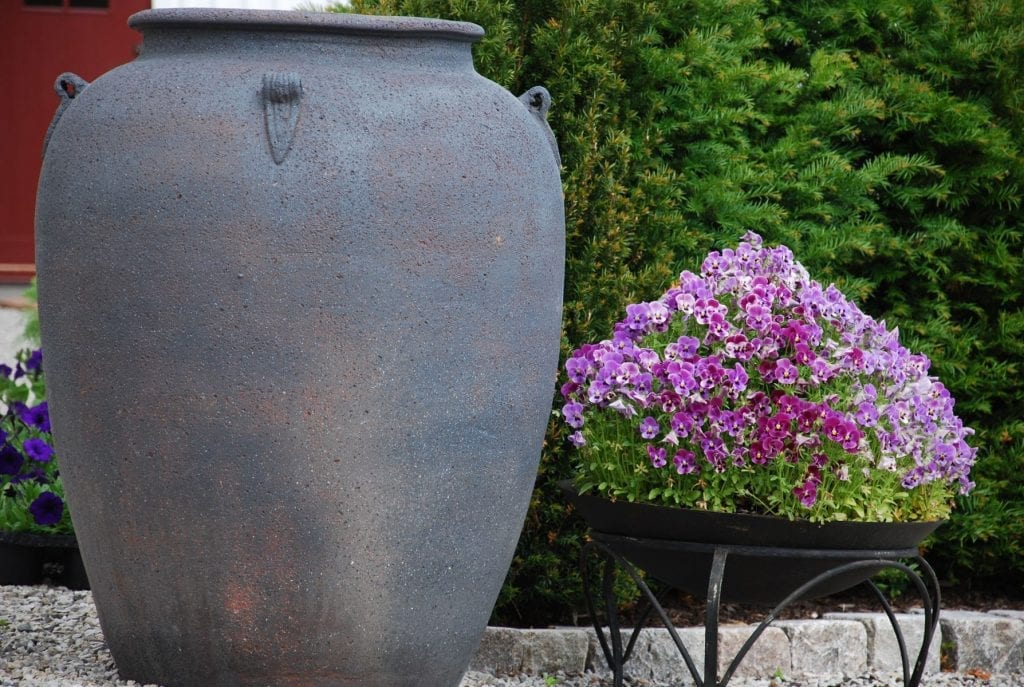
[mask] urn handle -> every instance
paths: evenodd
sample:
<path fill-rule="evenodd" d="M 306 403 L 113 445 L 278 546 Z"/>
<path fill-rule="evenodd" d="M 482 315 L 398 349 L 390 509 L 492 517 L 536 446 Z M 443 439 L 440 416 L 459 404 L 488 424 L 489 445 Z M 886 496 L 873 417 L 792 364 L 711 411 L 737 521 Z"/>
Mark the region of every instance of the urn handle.
<path fill-rule="evenodd" d="M 54 84 L 54 90 L 60 98 L 60 102 L 52 120 L 45 135 L 42 150 L 42 157 L 44 157 L 52 134 L 58 122 L 73 99 L 79 96 L 84 89 L 90 84 L 73 72 L 66 72 L 59 75 Z"/>
<path fill-rule="evenodd" d="M 276 165 L 281 165 L 289 152 L 293 143 L 297 127 L 303 90 L 301 80 L 296 73 L 267 73 L 263 74 L 262 95 L 266 128 L 272 157 Z"/>
<path fill-rule="evenodd" d="M 534 86 L 518 97 L 526 106 L 542 126 L 547 139 L 555 157 L 556 165 L 560 167 L 561 163 L 557 142 L 547 120 L 547 114 L 552 102 L 551 97 L 547 89 L 541 86 Z"/>

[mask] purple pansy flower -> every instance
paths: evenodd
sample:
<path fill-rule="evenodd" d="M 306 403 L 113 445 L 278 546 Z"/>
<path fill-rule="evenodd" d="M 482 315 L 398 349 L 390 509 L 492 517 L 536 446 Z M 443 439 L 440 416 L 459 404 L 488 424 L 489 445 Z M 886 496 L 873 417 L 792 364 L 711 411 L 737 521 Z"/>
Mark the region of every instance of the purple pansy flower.
<path fill-rule="evenodd" d="M 656 447 L 652 445 L 647 445 L 647 452 L 652 466 L 656 468 L 661 468 L 665 466 L 667 461 L 666 460 L 667 450 L 663 447 Z"/>
<path fill-rule="evenodd" d="M 676 468 L 677 473 L 682 475 L 691 474 L 698 471 L 695 454 L 691 451 L 683 449 L 676 451 L 672 462 Z"/>
<path fill-rule="evenodd" d="M 807 481 L 793 489 L 793 492 L 797 497 L 802 505 L 806 508 L 810 508 L 816 503 L 818 494 L 817 481 L 809 479 Z"/>
<path fill-rule="evenodd" d="M 767 434 L 772 437 L 779 438 L 787 436 L 790 432 L 790 428 L 793 418 L 791 415 L 784 412 L 779 412 L 766 420 L 765 427 Z"/>
<path fill-rule="evenodd" d="M 584 422 L 582 414 L 583 410 L 583 405 L 577 402 L 573 401 L 563 405 L 563 415 L 567 424 L 576 429 L 582 428 Z"/>
<path fill-rule="evenodd" d="M 855 416 L 857 423 L 865 427 L 872 427 L 876 425 L 879 417 L 877 407 L 872 403 L 866 401 L 858 404 Z"/>
<path fill-rule="evenodd" d="M 568 359 L 565 366 L 569 379 L 576 384 L 580 384 L 584 382 L 590 366 L 590 362 L 581 357 L 575 357 Z"/>
<path fill-rule="evenodd" d="M 660 429 L 659 424 L 653 417 L 648 416 L 641 421 L 639 430 L 641 436 L 645 439 L 653 439 L 658 433 Z"/>
<path fill-rule="evenodd" d="M 650 317 L 650 309 L 647 303 L 639 303 L 637 304 L 632 304 L 627 307 L 627 314 L 626 325 L 631 332 L 643 332 L 648 324 Z"/>
<path fill-rule="evenodd" d="M 780 488 L 792 502 L 820 513 L 839 501 L 831 488 L 848 480 L 853 470 L 894 472 L 908 490 L 940 480 L 950 487 L 948 494 L 971 489 L 969 473 L 977 452 L 964 441 L 973 433 L 956 418 L 949 390 L 927 373 L 931 362 L 899 345 L 898 330 L 868 317 L 835 286 L 816 283 L 785 246 L 769 247 L 749 231 L 737 247 L 709 253 L 699 274 L 687 271 L 659 299 L 629 305 L 607 340 L 580 346 L 565 363 L 563 418 L 572 431 L 569 437 L 593 477 L 617 464 L 622 472 L 598 477 L 614 494 L 637 493 L 636 485 L 679 498 L 678 486 L 695 494 L 694 483 L 705 489 L 713 473 L 740 470 L 736 477 L 717 484 L 740 485 L 759 478 L 768 464 L 778 477 L 767 500 L 777 500 Z M 662 468 L 669 459 L 665 445 L 673 446 L 676 475 L 629 468 L 629 460 L 608 461 L 608 451 L 645 451 L 653 467 Z M 819 500 L 823 470 L 829 470 L 829 500 Z"/>
<path fill-rule="evenodd" d="M 799 369 L 787 358 L 780 358 L 776 363 L 774 371 L 775 379 L 782 384 L 794 384 L 799 378 Z"/>

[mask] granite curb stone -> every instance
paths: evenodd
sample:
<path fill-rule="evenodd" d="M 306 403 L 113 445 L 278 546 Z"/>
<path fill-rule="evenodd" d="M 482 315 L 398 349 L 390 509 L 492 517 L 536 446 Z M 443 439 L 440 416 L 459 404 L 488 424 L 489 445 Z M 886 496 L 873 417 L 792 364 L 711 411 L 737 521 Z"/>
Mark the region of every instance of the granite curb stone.
<path fill-rule="evenodd" d="M 668 631 L 660 627 L 643 629 L 625 670 L 631 677 L 661 683 L 670 683 L 689 676 L 689 670 Z M 736 677 L 769 677 L 779 673 L 788 675 L 791 671 L 791 653 L 788 639 L 781 629 L 769 626 L 753 645 L 735 672 Z M 720 627 L 719 637 L 719 658 L 718 673 L 720 677 L 725 674 L 733 657 L 738 653 L 757 626 L 739 624 Z M 690 655 L 698 674 L 704 675 L 705 632 L 702 627 L 677 629 L 680 639 Z M 601 676 L 611 675 L 595 632 L 590 629 L 590 651 L 586 668 Z M 632 631 L 623 631 L 623 645 L 629 641 Z"/>
<path fill-rule="evenodd" d="M 867 632 L 867 668 L 871 671 L 902 671 L 902 663 L 896 636 L 888 617 L 883 613 L 857 612 L 853 613 L 826 613 L 823 617 L 827 620 L 853 620 L 863 623 Z M 909 663 L 912 671 L 924 638 L 925 626 L 924 616 L 920 614 L 897 613 L 895 616 L 902 632 L 907 650 Z M 924 672 L 926 674 L 940 672 L 940 654 L 941 632 L 937 632 L 930 646 Z"/>
<path fill-rule="evenodd" d="M 952 665 L 958 671 L 977 669 L 992 672 L 1021 672 L 1024 668 L 1024 618 L 1005 611 L 994 613 L 952 610 L 939 613 L 943 642 L 949 649 Z"/>
<path fill-rule="evenodd" d="M 583 628 L 521 629 L 502 627 L 488 627 L 469 666 L 469 670 L 496 675 L 511 675 L 523 673 L 537 675 L 561 671 L 569 673 L 583 672 L 588 662 L 589 646 L 594 632 Z"/>
<path fill-rule="evenodd" d="M 736 677 L 769 678 L 775 675 L 856 677 L 868 673 L 899 673 L 901 669 L 898 647 L 889 619 L 882 613 L 830 613 L 819 619 L 775 621 L 757 640 L 736 672 Z M 596 675 L 610 674 L 593 628 L 574 627 L 530 630 L 489 626 L 469 670 L 501 675 L 540 675 L 556 673 L 577 674 L 590 670 Z M 950 610 L 940 612 L 940 633 L 933 640 L 924 672 L 932 675 L 939 673 L 940 649 L 952 660 L 951 667 L 960 672 L 975 670 L 1009 674 L 1024 672 L 1024 611 L 1006 610 L 979 612 Z M 668 682 L 689 678 L 689 672 L 666 628 L 644 628 L 626 668 L 627 676 L 654 682 Z M 720 676 L 756 626 L 737 624 L 720 627 Z M 924 626 L 923 614 L 896 614 L 906 641 L 912 667 L 923 638 Z M 699 672 L 703 673 L 704 631 L 700 626 L 677 630 Z M 626 629 L 623 633 L 624 646 L 632 632 Z"/>
<path fill-rule="evenodd" d="M 815 620 L 780 620 L 774 624 L 785 632 L 789 640 L 792 659 L 792 670 L 795 675 L 833 675 L 851 677 L 863 674 L 867 669 L 867 631 L 863 623 L 852 620 Z"/>

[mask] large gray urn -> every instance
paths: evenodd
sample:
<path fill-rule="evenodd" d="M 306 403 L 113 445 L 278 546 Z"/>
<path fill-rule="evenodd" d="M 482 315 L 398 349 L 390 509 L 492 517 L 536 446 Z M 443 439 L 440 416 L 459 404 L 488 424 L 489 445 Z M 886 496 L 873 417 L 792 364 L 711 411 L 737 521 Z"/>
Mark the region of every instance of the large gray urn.
<path fill-rule="evenodd" d="M 533 484 L 554 385 L 560 330 L 564 224 L 557 150 L 544 118 L 550 100 L 540 87 L 517 98 L 474 72 L 470 45 L 483 34 L 476 25 L 421 19 L 243 11 L 159 10 L 136 14 L 129 23 L 145 35 L 140 57 L 87 84 L 68 73 L 56 82 L 63 100 L 48 139 L 36 210 L 41 317 L 52 420 L 70 507 L 107 642 L 123 678 L 171 686 L 456 685 L 482 634 L 513 554 Z"/>

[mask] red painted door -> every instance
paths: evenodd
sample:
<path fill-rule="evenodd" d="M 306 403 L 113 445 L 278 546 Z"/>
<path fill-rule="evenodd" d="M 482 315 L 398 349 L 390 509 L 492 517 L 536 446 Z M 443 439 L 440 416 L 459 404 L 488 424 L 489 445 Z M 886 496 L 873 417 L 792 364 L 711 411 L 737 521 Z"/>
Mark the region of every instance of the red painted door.
<path fill-rule="evenodd" d="M 53 90 L 53 83 L 60 73 L 71 70 L 89 82 L 115 66 L 134 59 L 141 36 L 126 26 L 127 18 L 133 13 L 150 7 L 150 0 L 0 0 L 0 72 L 3 76 L 5 98 L 0 110 L 0 281 L 27 281 L 34 272 L 34 207 L 44 136 L 59 101 Z"/>

